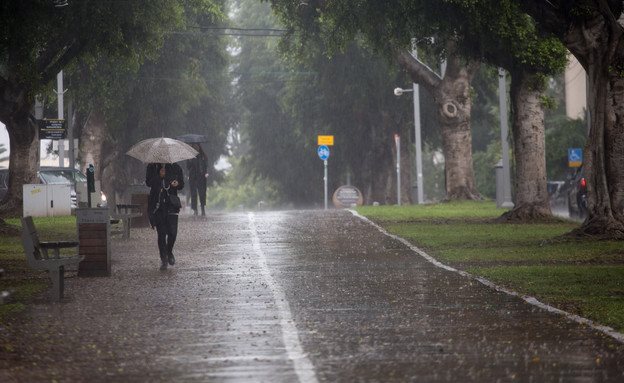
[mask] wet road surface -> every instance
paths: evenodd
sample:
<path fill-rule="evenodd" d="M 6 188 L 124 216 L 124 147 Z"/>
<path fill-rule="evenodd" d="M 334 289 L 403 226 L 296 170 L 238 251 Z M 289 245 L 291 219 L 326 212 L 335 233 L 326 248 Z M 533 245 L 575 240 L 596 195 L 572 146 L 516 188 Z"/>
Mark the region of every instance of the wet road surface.
<path fill-rule="evenodd" d="M 202 381 L 313 382 L 317 381 L 442 382 L 624 382 L 624 346 L 601 333 L 542 310 L 462 276 L 437 268 L 404 246 L 346 211 L 306 211 L 214 214 L 204 221 L 182 216 L 176 252 L 177 264 L 165 272 L 159 272 L 155 233 L 147 229 L 133 230 L 131 240 L 115 238 L 112 278 L 67 278 L 66 300 L 61 304 L 49 304 L 40 299 L 0 332 L 0 382 L 45 381 Z"/>

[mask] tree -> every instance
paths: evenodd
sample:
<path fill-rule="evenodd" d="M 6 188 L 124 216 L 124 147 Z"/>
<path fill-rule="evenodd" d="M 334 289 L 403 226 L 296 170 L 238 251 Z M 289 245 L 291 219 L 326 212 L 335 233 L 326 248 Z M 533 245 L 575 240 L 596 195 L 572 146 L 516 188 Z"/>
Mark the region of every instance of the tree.
<path fill-rule="evenodd" d="M 407 83 L 407 78 L 361 44 L 355 43 L 349 45 L 343 54 L 337 54 L 331 59 L 319 53 L 323 50 L 321 42 L 309 46 L 307 55 L 281 58 L 277 50 L 277 38 L 263 39 L 241 39 L 236 71 L 240 76 L 236 82 L 243 112 L 241 117 L 240 132 L 249 146 L 241 165 L 248 168 L 249 176 L 273 181 L 284 202 L 300 205 L 308 205 L 322 201 L 322 163 L 316 155 L 316 135 L 325 133 L 334 135 L 336 139 L 329 163 L 330 189 L 334 189 L 349 178 L 353 184 L 362 190 L 368 202 L 396 203 L 393 133 L 400 133 L 406 143 L 413 127 L 410 98 L 397 98 L 391 93 L 396 84 Z M 268 6 L 254 1 L 242 2 L 237 18 L 243 26 L 271 28 L 279 27 L 272 18 Z M 402 150 L 404 202 L 408 201 L 410 184 L 409 180 L 410 160 L 408 150 Z M 253 24 L 244 24 L 245 20 L 253 20 Z"/>
<path fill-rule="evenodd" d="M 0 5 L 0 56 L 4 65 L 0 80 L 0 120 L 6 125 L 10 140 L 10 161 L 9 190 L 0 208 L 5 213 L 16 213 L 21 211 L 22 184 L 35 182 L 37 162 L 37 127 L 31 111 L 35 95 L 53 80 L 58 72 L 79 58 L 88 54 L 95 57 L 111 54 L 118 55 L 131 54 L 138 49 L 147 51 L 158 48 L 162 42 L 163 33 L 178 22 L 182 12 L 180 3 L 167 0 L 153 0 L 114 2 L 91 0 L 72 2 L 68 6 L 57 8 L 52 1 L 36 0 L 6 1 Z"/>
<path fill-rule="evenodd" d="M 81 142 L 82 166 L 94 163 L 107 195 L 113 196 L 115 192 L 122 192 L 132 180 L 142 179 L 142 165 L 135 161 L 129 161 L 124 154 L 131 145 L 142 139 L 163 135 L 174 137 L 186 133 L 199 133 L 209 137 L 209 141 L 203 145 L 209 164 L 210 182 L 217 173 L 213 165 L 224 151 L 227 132 L 231 125 L 226 103 L 230 99 L 229 78 L 226 74 L 227 63 L 224 39 L 205 31 L 222 24 L 225 12 L 221 3 L 217 8 L 213 2 L 197 1 L 193 3 L 185 2 L 183 22 L 174 30 L 166 34 L 162 48 L 136 65 L 123 57 L 115 57 L 97 60 L 93 66 L 86 60 L 82 61 L 75 72 L 76 83 L 81 99 L 86 100 L 80 107 L 81 113 L 85 120 Z M 110 78 L 109 73 L 116 73 L 116 77 Z"/>
<path fill-rule="evenodd" d="M 439 55 L 447 55 L 451 69 L 458 55 L 470 60 L 486 62 L 507 68 L 512 74 L 512 94 L 514 114 L 514 154 L 518 157 L 516 207 L 507 218 L 522 219 L 550 215 L 546 185 L 546 176 L 544 156 L 543 112 L 540 103 L 544 75 L 561 69 L 564 58 L 563 47 L 555 41 L 540 38 L 533 23 L 513 3 L 503 2 L 456 0 L 434 1 L 403 1 L 392 3 L 371 1 L 357 2 L 308 2 L 309 7 L 295 5 L 289 2 L 274 0 L 273 3 L 284 18 L 292 18 L 291 29 L 303 32 L 304 41 L 315 35 L 330 40 L 338 48 L 358 33 L 363 33 L 371 43 L 388 56 L 399 54 L 399 61 L 412 73 L 421 72 L 417 79 L 425 86 L 436 89 L 440 78 L 426 66 L 416 60 L 405 51 L 414 37 L 427 44 L 429 35 L 441 42 L 435 46 Z M 450 131 L 457 134 L 454 140 L 467 138 L 458 133 L 467 130 L 464 115 L 471 111 L 463 105 L 470 106 L 467 82 L 472 76 L 469 64 L 457 81 L 449 81 L 452 86 L 439 96 L 441 121 L 452 116 Z"/>
<path fill-rule="evenodd" d="M 530 15 L 535 19 L 540 29 L 555 36 L 567 47 L 583 66 L 588 75 L 589 85 L 589 109 L 591 121 L 590 132 L 584 153 L 584 165 L 588 180 L 588 216 L 577 234 L 588 235 L 609 238 L 624 238 L 624 152 L 621 148 L 624 144 L 624 59 L 624 29 L 620 23 L 624 5 L 621 1 L 609 0 L 576 0 L 557 0 L 547 1 L 527 0 L 516 2 Z"/>
<path fill-rule="evenodd" d="M 300 3 L 278 0 L 272 0 L 273 7 L 290 29 L 289 39 L 291 49 L 302 51 L 302 47 L 320 37 L 325 41 L 329 54 L 344 49 L 359 33 L 363 33 L 376 49 L 397 60 L 414 80 L 425 87 L 432 96 L 438 111 L 438 122 L 441 130 L 445 159 L 446 190 L 448 199 L 481 199 L 475 184 L 472 162 L 472 139 L 470 127 L 471 100 L 470 93 L 470 82 L 479 66 L 477 61 L 468 61 L 457 56 L 456 45 L 451 39 L 445 40 L 440 44 L 431 45 L 438 59 L 445 57 L 448 64 L 446 72 L 442 77 L 420 60 L 408 53 L 412 37 L 420 38 L 421 45 L 430 43 L 429 36 L 437 36 L 437 31 L 418 2 L 392 3 L 369 1 L 355 3 L 347 1 L 324 2 L 320 0 Z"/>

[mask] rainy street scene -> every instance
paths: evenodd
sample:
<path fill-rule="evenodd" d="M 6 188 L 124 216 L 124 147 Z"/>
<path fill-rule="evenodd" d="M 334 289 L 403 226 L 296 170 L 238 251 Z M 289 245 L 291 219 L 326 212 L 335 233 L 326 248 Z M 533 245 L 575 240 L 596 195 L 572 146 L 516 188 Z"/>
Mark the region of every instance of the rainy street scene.
<path fill-rule="evenodd" d="M 624 382 L 624 5 L 621 1 L 457 0 L 362 1 L 334 0 L 2 0 L 0 8 L 0 382 Z"/>

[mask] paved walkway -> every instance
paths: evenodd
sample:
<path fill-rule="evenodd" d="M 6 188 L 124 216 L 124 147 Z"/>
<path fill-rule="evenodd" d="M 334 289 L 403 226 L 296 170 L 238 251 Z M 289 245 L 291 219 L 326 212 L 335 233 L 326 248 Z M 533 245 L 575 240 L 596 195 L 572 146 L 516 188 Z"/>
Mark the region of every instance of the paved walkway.
<path fill-rule="evenodd" d="M 154 233 L 147 229 L 133 231 L 131 240 L 115 240 L 112 278 L 68 278 L 66 300 L 63 304 L 35 303 L 11 325 L 0 332 L 0 382 L 49 381 L 197 381 L 310 382 L 321 381 L 508 382 L 624 382 L 624 346 L 599 333 L 546 312 L 453 273 L 441 270 L 347 212 L 306 211 L 245 214 L 215 214 L 205 220 L 181 219 L 176 266 L 160 273 Z"/>

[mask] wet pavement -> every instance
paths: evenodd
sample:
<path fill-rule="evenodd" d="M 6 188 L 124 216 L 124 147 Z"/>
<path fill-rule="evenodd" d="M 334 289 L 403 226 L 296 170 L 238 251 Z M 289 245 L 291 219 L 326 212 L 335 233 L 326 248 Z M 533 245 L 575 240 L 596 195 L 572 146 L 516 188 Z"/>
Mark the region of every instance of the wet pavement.
<path fill-rule="evenodd" d="M 0 382 L 61 381 L 240 381 L 263 382 L 367 381 L 390 382 L 624 382 L 624 346 L 606 335 L 530 305 L 519 299 L 493 290 L 473 280 L 438 268 L 365 222 L 344 211 L 279 212 L 212 214 L 205 221 L 182 216 L 176 250 L 177 265 L 164 272 L 159 271 L 155 233 L 147 229 L 133 230 L 131 240 L 115 239 L 112 278 L 67 278 L 66 300 L 59 305 L 37 301 L 0 332 Z"/>

